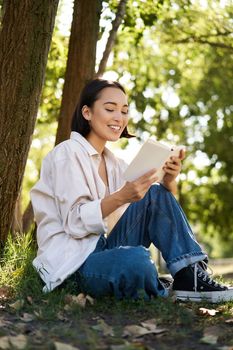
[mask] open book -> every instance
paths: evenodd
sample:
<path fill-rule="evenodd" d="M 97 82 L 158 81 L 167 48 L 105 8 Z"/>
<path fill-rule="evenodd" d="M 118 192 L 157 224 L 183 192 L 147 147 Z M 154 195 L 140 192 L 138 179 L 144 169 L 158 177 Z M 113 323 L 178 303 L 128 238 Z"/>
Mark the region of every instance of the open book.
<path fill-rule="evenodd" d="M 149 138 L 142 146 L 124 173 L 124 177 L 126 181 L 133 181 L 143 175 L 154 168 L 158 169 L 157 170 L 157 174 L 158 178 L 157 182 L 161 182 L 165 173 L 162 168 L 167 160 L 172 156 L 179 156 L 180 150 L 186 148 L 183 146 L 179 146 L 171 147 L 167 145 Z"/>

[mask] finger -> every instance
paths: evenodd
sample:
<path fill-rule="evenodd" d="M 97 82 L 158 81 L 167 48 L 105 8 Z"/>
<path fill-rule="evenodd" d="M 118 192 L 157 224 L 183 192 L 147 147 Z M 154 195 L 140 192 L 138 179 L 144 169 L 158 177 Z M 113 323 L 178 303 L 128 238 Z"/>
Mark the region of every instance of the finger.
<path fill-rule="evenodd" d="M 170 163 L 180 164 L 181 162 L 181 158 L 174 156 L 170 157 L 170 159 L 165 163 L 172 162 Z"/>
<path fill-rule="evenodd" d="M 181 149 L 179 155 L 179 159 L 182 160 L 185 158 L 186 154 L 186 150 L 185 149 Z"/>
<path fill-rule="evenodd" d="M 137 183 L 140 185 L 144 187 L 143 188 L 149 187 L 158 180 L 158 176 L 156 175 L 154 175 L 149 177 L 145 179 L 144 179 Z"/>
<path fill-rule="evenodd" d="M 155 175 L 156 171 L 158 170 L 154 168 L 153 169 L 144 174 L 140 177 L 137 179 L 135 180 L 139 182 L 146 180 L 152 176 Z"/>
<path fill-rule="evenodd" d="M 175 170 L 176 168 L 177 170 L 181 168 L 181 164 L 179 160 L 179 162 L 177 161 L 178 162 L 172 161 L 174 162 L 166 162 L 164 167 L 166 168 L 170 168 Z"/>
<path fill-rule="evenodd" d="M 168 174 L 176 177 L 179 173 L 179 171 L 173 169 L 167 168 L 164 169 L 164 170 L 166 174 Z"/>

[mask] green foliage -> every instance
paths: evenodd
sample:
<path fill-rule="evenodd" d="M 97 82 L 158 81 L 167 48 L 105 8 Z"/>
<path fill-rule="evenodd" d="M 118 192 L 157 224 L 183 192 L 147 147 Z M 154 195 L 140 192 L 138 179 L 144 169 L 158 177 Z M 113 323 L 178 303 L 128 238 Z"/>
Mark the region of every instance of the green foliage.
<path fill-rule="evenodd" d="M 21 281 L 23 275 L 28 264 L 31 264 L 32 259 L 35 255 L 35 246 L 33 240 L 32 234 L 30 231 L 29 233 L 20 235 L 19 234 L 13 237 L 9 233 L 7 240 L 2 256 L 0 260 L 0 286 L 7 285 L 13 287 L 16 291 Z"/>
<path fill-rule="evenodd" d="M 156 135 L 158 139 L 163 139 L 176 143 L 186 144 L 189 156 L 184 165 L 184 174 L 182 174 L 182 204 L 192 223 L 198 226 L 199 236 L 215 236 L 214 245 L 217 239 L 223 242 L 222 254 L 229 254 L 223 246 L 229 246 L 228 252 L 232 251 L 233 245 L 233 221 L 232 217 L 233 205 L 232 149 L 233 143 L 232 108 L 233 72 L 232 66 L 233 46 L 232 35 L 233 31 L 232 18 L 233 5 L 228 1 L 224 7 L 217 1 L 213 1 L 207 6 L 203 3 L 171 0 L 158 3 L 154 1 L 145 3 L 138 1 L 129 2 L 127 15 L 118 37 L 118 41 L 114 49 L 114 63 L 109 69 L 117 72 L 122 83 L 126 85 L 131 98 L 132 126 L 143 139 L 148 134 Z M 149 21 L 144 20 L 144 14 L 150 11 L 151 2 L 155 5 L 153 15 Z"/>

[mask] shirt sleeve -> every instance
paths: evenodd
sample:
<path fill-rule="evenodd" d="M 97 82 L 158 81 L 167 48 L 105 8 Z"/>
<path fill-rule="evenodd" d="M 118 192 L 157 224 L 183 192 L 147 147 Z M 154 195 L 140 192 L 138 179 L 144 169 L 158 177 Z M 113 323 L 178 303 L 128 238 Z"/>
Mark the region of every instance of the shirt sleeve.
<path fill-rule="evenodd" d="M 95 187 L 94 178 L 87 180 L 87 176 L 84 172 L 82 164 L 74 157 L 71 156 L 61 160 L 55 161 L 52 167 L 52 172 L 54 191 L 55 202 L 62 221 L 63 229 L 69 234 L 77 238 L 82 238 L 90 234 L 102 234 L 106 232 L 107 228 L 105 222 L 102 217 L 101 204 L 101 199 L 93 198 L 93 195 L 90 190 L 90 182 L 93 190 Z M 89 174 L 90 178 L 93 174 Z"/>

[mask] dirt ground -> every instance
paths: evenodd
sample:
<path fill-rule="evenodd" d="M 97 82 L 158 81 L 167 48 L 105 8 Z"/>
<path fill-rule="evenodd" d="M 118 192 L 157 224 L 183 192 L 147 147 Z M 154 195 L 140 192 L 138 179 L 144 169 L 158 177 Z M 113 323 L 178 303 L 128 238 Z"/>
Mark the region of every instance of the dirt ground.
<path fill-rule="evenodd" d="M 117 302 L 110 298 L 94 301 L 84 296 L 78 301 L 77 297 L 66 295 L 56 300 L 50 297 L 38 301 L 29 296 L 23 299 L 11 298 L 6 294 L 0 298 L 0 349 L 53 350 L 109 350 L 168 350 L 172 349 L 187 350 L 191 349 L 198 350 L 233 350 L 233 301 L 225 304 L 187 303 L 177 303 L 172 298 L 166 299 L 155 299 L 149 302 L 141 300 L 136 302 L 128 301 Z M 233 273 L 228 271 L 224 277 L 232 278 Z"/>

